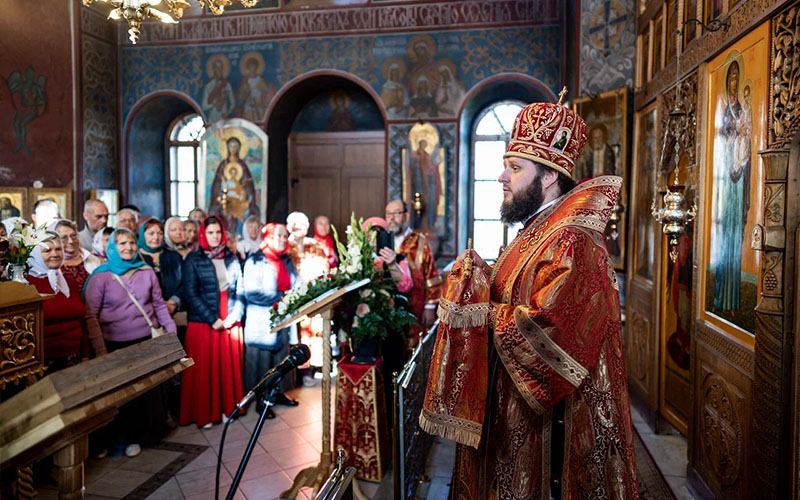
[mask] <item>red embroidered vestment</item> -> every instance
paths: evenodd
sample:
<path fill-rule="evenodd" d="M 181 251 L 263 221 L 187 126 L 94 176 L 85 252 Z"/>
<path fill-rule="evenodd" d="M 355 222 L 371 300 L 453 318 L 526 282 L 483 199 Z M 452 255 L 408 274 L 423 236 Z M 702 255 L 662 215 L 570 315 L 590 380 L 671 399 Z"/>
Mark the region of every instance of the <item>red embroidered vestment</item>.
<path fill-rule="evenodd" d="M 487 412 L 479 450 L 458 444 L 451 499 L 549 499 L 552 408 L 565 401 L 565 433 L 562 499 L 638 499 L 637 481 L 630 414 L 623 355 L 617 278 L 605 246 L 603 232 L 621 187 L 621 177 L 604 176 L 582 183 L 534 219 L 504 251 L 492 269 L 490 327 L 491 331 Z"/>
<path fill-rule="evenodd" d="M 407 258 L 414 285 L 412 290 L 408 294 L 410 310 L 417 318 L 421 318 L 425 304 L 438 304 L 442 288 L 442 281 L 437 269 L 432 252 L 424 235 L 412 231 L 402 242 L 398 253 L 402 254 Z"/>

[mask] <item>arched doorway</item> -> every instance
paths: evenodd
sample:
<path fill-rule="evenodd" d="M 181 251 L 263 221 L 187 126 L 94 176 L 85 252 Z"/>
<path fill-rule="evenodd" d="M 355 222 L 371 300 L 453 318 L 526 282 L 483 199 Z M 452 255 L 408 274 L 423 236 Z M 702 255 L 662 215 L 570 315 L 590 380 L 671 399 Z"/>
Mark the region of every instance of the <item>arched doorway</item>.
<path fill-rule="evenodd" d="M 385 114 L 374 91 L 365 84 L 348 74 L 328 71 L 305 75 L 288 84 L 274 99 L 268 114 L 267 131 L 271 145 L 268 159 L 270 203 L 267 220 L 283 222 L 289 212 L 297 210 L 306 213 L 310 218 L 326 214 L 341 232 L 349 222 L 350 213 L 354 212 L 358 218 L 381 214 L 385 203 L 386 172 L 385 163 L 386 153 Z"/>

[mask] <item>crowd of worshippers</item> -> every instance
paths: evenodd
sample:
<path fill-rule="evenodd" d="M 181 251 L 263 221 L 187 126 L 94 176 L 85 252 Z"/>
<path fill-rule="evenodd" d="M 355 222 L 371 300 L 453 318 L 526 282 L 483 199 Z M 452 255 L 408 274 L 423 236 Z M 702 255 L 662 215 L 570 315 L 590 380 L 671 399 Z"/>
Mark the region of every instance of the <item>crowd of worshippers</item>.
<path fill-rule="evenodd" d="M 309 237 L 310 221 L 304 213 L 292 212 L 284 223 L 263 224 L 255 215 L 245 219 L 240 236 L 226 230 L 223 219 L 196 207 L 186 219 L 143 217 L 137 206 L 126 205 L 117 212 L 115 227 L 107 227 L 110 212 L 102 200 L 90 199 L 83 206 L 83 229 L 74 222 L 60 217 L 56 203 L 37 202 L 29 221 L 37 227 L 45 227 L 53 238 L 35 247 L 28 261 L 28 280 L 41 294 L 54 295 L 43 303 L 44 337 L 44 358 L 47 374 L 149 339 L 154 327 L 177 334 L 194 365 L 172 380 L 127 403 L 110 425 L 94 434 L 91 441 L 94 455 L 100 459 L 107 454 L 135 456 L 141 452 L 140 443 L 154 443 L 179 424 L 208 428 L 230 414 L 246 392 L 269 370 L 285 358 L 290 345 L 301 342 L 310 346 L 312 354 L 308 367 L 283 380 L 275 405 L 298 406 L 283 393 L 298 383 L 313 387 L 315 370 L 322 366 L 323 331 L 321 318 L 303 321 L 297 327 L 271 333 L 270 317 L 273 305 L 293 286 L 319 278 L 339 263 L 328 217 L 320 215 L 314 220 L 313 237 Z M 397 199 L 386 206 L 385 218 L 373 217 L 363 223 L 374 231 L 392 233 L 394 245 L 375 252 L 375 266 L 384 266 L 421 324 L 405 338 L 412 344 L 423 328 L 433 324 L 442 284 L 427 239 L 410 228 L 407 204 Z M 0 225 L 0 238 L 7 238 L 15 229 L 15 220 L 27 224 L 27 220 L 12 216 Z M 275 418 L 275 413 L 268 407 L 266 418 Z"/>

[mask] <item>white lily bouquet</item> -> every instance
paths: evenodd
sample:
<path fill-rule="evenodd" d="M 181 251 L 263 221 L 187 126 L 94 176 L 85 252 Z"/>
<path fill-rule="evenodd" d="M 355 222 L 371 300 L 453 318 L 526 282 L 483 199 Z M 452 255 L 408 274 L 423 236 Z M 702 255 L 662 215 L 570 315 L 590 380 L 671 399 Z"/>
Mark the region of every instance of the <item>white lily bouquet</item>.
<path fill-rule="evenodd" d="M 273 305 L 272 319 L 274 325 L 291 316 L 304 305 L 333 289 L 339 288 L 352 282 L 371 277 L 373 272 L 372 259 L 372 246 L 370 240 L 373 235 L 360 229 L 364 220 L 356 220 L 354 215 L 351 215 L 351 223 L 346 229 L 347 241 L 347 247 L 340 242 L 336 228 L 332 227 L 340 258 L 340 265 L 309 283 L 300 283 L 288 291 L 281 300 Z"/>
<path fill-rule="evenodd" d="M 7 264 L 12 265 L 27 265 L 27 261 L 32 251 L 39 244 L 51 240 L 53 236 L 47 233 L 43 224 L 40 228 L 36 228 L 31 225 L 23 225 L 21 221 L 15 219 L 14 224 L 14 230 L 8 238 L 9 244 L 9 248 L 6 257 Z"/>

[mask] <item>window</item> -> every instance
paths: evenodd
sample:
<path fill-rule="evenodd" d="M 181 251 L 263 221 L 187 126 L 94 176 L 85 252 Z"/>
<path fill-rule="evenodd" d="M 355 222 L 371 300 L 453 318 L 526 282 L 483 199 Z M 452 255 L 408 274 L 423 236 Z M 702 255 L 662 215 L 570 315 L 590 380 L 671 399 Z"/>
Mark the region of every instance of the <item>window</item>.
<path fill-rule="evenodd" d="M 506 150 L 515 118 L 524 105 L 519 101 L 501 101 L 490 106 L 478 116 L 472 135 L 472 203 L 471 212 L 473 247 L 478 254 L 489 260 L 495 260 L 501 248 L 508 244 L 519 229 L 519 225 L 509 226 L 500 221 L 499 209 L 503 199 L 502 190 L 497 180 L 503 168 L 503 155 Z"/>
<path fill-rule="evenodd" d="M 170 173 L 169 178 L 170 216 L 188 217 L 189 212 L 197 206 L 197 174 L 199 169 L 200 155 L 199 141 L 205 130 L 203 118 L 195 113 L 182 116 L 174 122 L 169 133 L 169 153 Z"/>

